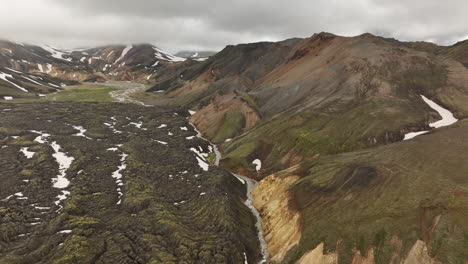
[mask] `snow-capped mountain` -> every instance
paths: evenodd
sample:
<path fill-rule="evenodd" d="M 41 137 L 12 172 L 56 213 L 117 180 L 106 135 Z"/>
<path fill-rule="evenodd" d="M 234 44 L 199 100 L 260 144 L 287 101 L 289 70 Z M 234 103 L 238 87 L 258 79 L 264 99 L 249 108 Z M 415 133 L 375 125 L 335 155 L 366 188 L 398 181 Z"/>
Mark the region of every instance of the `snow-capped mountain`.
<path fill-rule="evenodd" d="M 3 88 L 0 96 L 10 96 L 10 91 L 15 89 L 24 93 L 31 91 L 48 93 L 43 88 L 37 88 L 44 85 L 53 89 L 55 84 L 59 88 L 60 84 L 72 81 L 81 82 L 115 80 L 130 80 L 149 81 L 156 76 L 158 71 L 166 67 L 185 61 L 185 59 L 171 54 L 151 44 L 121 45 L 112 45 L 94 48 L 68 50 L 56 48 L 48 45 L 31 45 L 7 41 L 0 41 L 0 84 Z M 43 82 L 39 77 L 50 81 Z M 54 84 L 48 86 L 48 82 Z"/>

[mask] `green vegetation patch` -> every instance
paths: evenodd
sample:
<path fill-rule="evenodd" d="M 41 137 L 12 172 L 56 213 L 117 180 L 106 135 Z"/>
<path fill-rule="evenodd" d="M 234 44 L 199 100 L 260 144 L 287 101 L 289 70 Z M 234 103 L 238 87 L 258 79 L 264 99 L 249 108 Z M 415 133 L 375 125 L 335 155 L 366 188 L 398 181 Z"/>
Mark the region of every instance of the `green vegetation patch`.
<path fill-rule="evenodd" d="M 92 87 L 88 88 L 75 88 L 61 91 L 54 94 L 49 95 L 48 98 L 49 100 L 60 101 L 78 101 L 89 102 L 98 101 L 107 102 L 116 101 L 110 96 L 110 92 L 118 90 L 117 88 L 107 87 L 97 87 L 95 88 Z"/>
<path fill-rule="evenodd" d="M 232 138 L 242 132 L 242 130 L 245 126 L 246 121 L 244 116 L 241 112 L 234 110 L 230 110 L 225 113 L 223 119 L 222 126 L 221 126 L 213 140 L 214 143 L 218 143 L 223 142 L 228 138 Z"/>
<path fill-rule="evenodd" d="M 417 240 L 424 240 L 429 246 L 428 254 L 444 263 L 463 263 L 468 258 L 468 254 L 465 249 L 468 245 L 468 228 L 465 223 L 468 219 L 468 179 L 460 168 L 465 166 L 463 154 L 467 145 L 458 143 L 468 129 L 466 121 L 457 128 L 448 129 L 412 140 L 360 151 L 330 156 L 323 156 L 313 161 L 303 162 L 301 165 L 307 173 L 290 187 L 296 207 L 302 214 L 303 232 L 299 246 L 288 253 L 285 263 L 295 263 L 303 254 L 317 246 L 320 242 L 325 242 L 325 252 L 339 252 L 339 263 L 351 263 L 356 248 L 365 255 L 370 248 L 374 248 L 375 259 L 376 263 L 390 263 L 392 258 L 397 257 L 401 262 Z"/>

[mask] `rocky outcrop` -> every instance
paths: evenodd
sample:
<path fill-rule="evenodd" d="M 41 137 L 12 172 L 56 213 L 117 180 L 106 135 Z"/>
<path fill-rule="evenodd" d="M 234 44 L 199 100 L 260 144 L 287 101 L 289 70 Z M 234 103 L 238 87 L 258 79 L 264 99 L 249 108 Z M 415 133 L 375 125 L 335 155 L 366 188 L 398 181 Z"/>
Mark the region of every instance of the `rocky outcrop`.
<path fill-rule="evenodd" d="M 281 263 L 286 253 L 293 247 L 298 244 L 301 236 L 300 223 L 300 214 L 290 208 L 289 202 L 291 198 L 288 189 L 290 185 L 300 178 L 297 176 L 289 176 L 284 178 L 273 175 L 270 175 L 260 182 L 257 188 L 253 190 L 252 195 L 254 199 L 253 204 L 260 212 L 263 218 L 262 224 L 272 263 Z"/>
<path fill-rule="evenodd" d="M 420 240 L 417 240 L 415 244 L 414 244 L 405 260 L 404 260 L 403 264 L 441 264 L 441 262 L 434 259 L 430 257 L 428 253 L 428 249 L 426 243 Z"/>
<path fill-rule="evenodd" d="M 316 248 L 308 252 L 302 256 L 295 264 L 337 264 L 338 262 L 339 256 L 336 252 L 324 253 L 324 244 L 320 243 Z M 400 264 L 441 264 L 441 262 L 436 260 L 432 258 L 428 255 L 428 251 L 425 241 L 417 240 L 408 255 Z M 359 251 L 356 252 L 353 259 L 352 264 L 375 264 L 374 253 L 374 249 L 370 249 L 367 253 L 367 256 L 362 256 Z M 396 264 L 398 262 L 391 262 Z"/>
<path fill-rule="evenodd" d="M 337 264 L 338 262 L 338 255 L 335 253 L 324 253 L 324 244 L 320 243 L 316 248 L 310 251 L 303 255 L 297 263 L 298 264 Z"/>

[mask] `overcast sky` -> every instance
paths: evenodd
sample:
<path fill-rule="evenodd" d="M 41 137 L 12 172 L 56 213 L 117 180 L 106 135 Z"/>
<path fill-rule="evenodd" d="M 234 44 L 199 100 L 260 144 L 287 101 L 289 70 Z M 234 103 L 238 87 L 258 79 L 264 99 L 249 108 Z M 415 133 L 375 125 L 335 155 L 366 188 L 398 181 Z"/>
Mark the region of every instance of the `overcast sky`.
<path fill-rule="evenodd" d="M 251 42 L 280 40 L 292 37 L 307 37 L 317 32 L 326 31 L 340 35 L 351 36 L 367 32 L 387 37 L 392 37 L 402 40 L 424 40 L 446 45 L 468 38 L 468 0 L 291 0 L 98 0 L 0 0 L 0 38 L 36 44 L 48 44 L 64 48 L 87 47 L 108 44 L 152 43 L 170 52 L 176 52 L 180 50 L 221 50 L 225 45 Z"/>

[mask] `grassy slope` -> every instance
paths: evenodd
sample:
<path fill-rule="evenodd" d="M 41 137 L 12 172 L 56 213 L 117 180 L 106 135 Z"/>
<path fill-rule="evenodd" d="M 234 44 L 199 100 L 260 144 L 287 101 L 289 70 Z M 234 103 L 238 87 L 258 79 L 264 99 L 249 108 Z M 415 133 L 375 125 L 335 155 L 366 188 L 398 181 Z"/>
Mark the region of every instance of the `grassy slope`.
<path fill-rule="evenodd" d="M 294 194 L 295 206 L 303 215 L 303 236 L 299 246 L 289 253 L 287 262 L 292 263 L 308 250 L 315 248 L 322 241 L 326 241 L 326 250 L 340 251 L 340 263 L 350 263 L 353 248 L 366 252 L 370 246 L 375 247 L 376 263 L 389 263 L 394 251 L 403 258 L 417 239 L 424 240 L 430 247 L 430 255 L 439 259 L 444 263 L 464 263 L 468 258 L 467 248 L 468 244 L 468 179 L 466 175 L 468 167 L 466 150 L 468 146 L 465 137 L 468 132 L 468 121 L 462 121 L 452 127 L 439 130 L 435 133 L 418 137 L 412 140 L 362 151 L 324 157 L 308 162 L 301 163 L 302 171 L 306 171 L 305 175 L 289 189 Z M 390 241 L 395 234 L 403 243 L 401 249 Z M 440 214 L 440 221 L 435 226 L 436 218 Z M 344 240 L 337 244 L 340 239 Z"/>
<path fill-rule="evenodd" d="M 427 119 L 430 109 L 420 108 L 404 103 L 398 104 L 385 102 L 369 102 L 361 104 L 352 105 L 348 111 L 333 112 L 305 111 L 301 113 L 289 114 L 265 123 L 233 141 L 222 145 L 223 152 L 227 153 L 224 157 L 224 164 L 232 170 L 240 166 L 248 166 L 249 162 L 258 156 L 266 160 L 274 166 L 265 169 L 272 171 L 286 168 L 290 165 L 286 162 L 282 164 L 277 162 L 289 153 L 302 157 L 311 157 L 316 154 L 327 155 L 352 151 L 365 148 L 373 145 L 377 142 L 391 142 L 403 139 L 399 127 L 411 127 L 411 123 L 416 127 Z M 271 146 L 262 148 L 261 144 Z M 268 151 L 262 154 L 262 149 L 266 149 Z M 401 116 L 401 111 L 408 114 Z M 246 147 L 256 145 L 256 147 Z"/>
<path fill-rule="evenodd" d="M 418 50 L 435 54 L 446 58 L 450 58 L 458 61 L 467 67 L 468 67 L 468 41 L 462 41 L 450 46 L 437 46 L 436 44 L 425 42 L 412 42 L 405 44 L 412 48 Z"/>
<path fill-rule="evenodd" d="M 48 98 L 49 100 L 58 101 L 84 101 L 82 102 L 91 101 L 98 101 L 109 102 L 115 100 L 108 94 L 111 92 L 117 90 L 117 88 L 105 87 L 80 87 L 74 88 L 69 89 L 49 95 Z"/>

